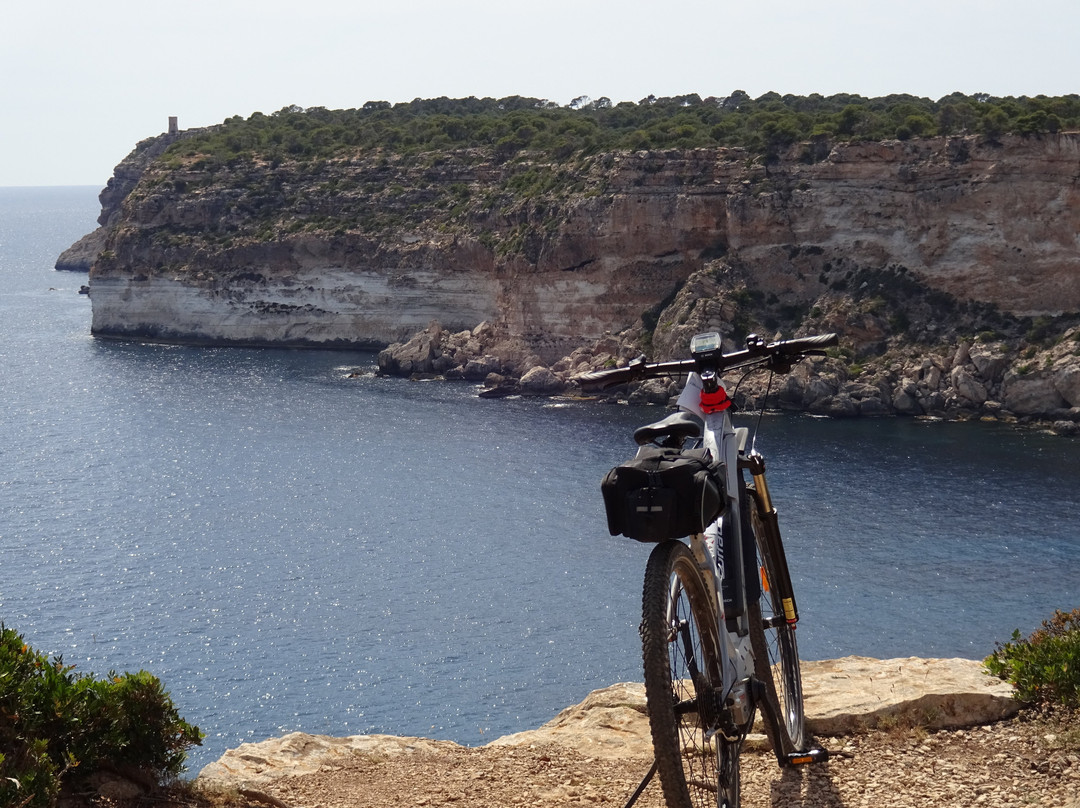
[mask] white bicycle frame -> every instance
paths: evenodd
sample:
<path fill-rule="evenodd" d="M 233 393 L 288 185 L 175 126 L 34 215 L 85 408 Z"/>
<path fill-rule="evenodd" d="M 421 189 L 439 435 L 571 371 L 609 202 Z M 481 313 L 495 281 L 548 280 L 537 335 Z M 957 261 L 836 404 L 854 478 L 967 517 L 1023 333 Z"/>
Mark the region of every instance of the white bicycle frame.
<path fill-rule="evenodd" d="M 727 535 L 741 547 L 742 537 L 741 532 L 740 479 L 738 471 L 738 454 L 744 450 L 749 431 L 745 428 L 734 428 L 727 410 L 705 414 L 700 407 L 701 379 L 694 372 L 689 377 L 678 402 L 680 407 L 695 413 L 704 420 L 703 446 L 723 464 L 726 504 L 721 517 L 706 528 L 705 533 L 689 536 L 689 546 L 706 581 L 712 584 L 719 639 L 723 691 L 721 702 L 729 707 L 735 724 L 747 724 L 752 717 L 753 702 L 749 690 L 750 679 L 754 672 L 754 662 L 745 611 L 738 619 L 738 631 L 728 631 L 723 597 L 724 557 L 723 547 L 725 523 L 729 523 Z"/>

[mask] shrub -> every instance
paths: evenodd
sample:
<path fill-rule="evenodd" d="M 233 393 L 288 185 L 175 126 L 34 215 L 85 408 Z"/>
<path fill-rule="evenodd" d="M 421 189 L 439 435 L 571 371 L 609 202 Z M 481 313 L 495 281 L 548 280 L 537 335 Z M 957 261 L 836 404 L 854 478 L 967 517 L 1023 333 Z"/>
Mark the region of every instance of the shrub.
<path fill-rule="evenodd" d="M 258 111 L 246 120 L 235 115 L 212 127 L 185 132 L 160 159 L 175 169 L 195 158 L 207 166 L 239 164 L 236 160 L 355 156 L 358 152 L 387 150 L 401 155 L 461 148 L 489 150 L 505 161 L 523 149 L 565 160 L 576 154 L 671 147 L 694 148 L 719 144 L 748 148 L 770 160 L 791 144 L 821 138 L 878 140 L 981 131 L 992 139 L 1007 132 L 1030 134 L 1076 129 L 1080 122 L 1080 96 L 1000 98 L 954 94 L 938 101 L 905 95 L 870 98 L 846 94 L 806 97 L 769 92 L 755 100 L 740 90 L 725 99 L 688 95 L 665 98 L 648 97 L 637 103 L 580 103 L 578 98 L 565 107 L 544 99 L 517 97 L 504 98 L 418 99 L 406 103 L 368 102 L 358 109 L 334 110 L 288 106 L 268 116 Z M 829 143 L 818 143 L 801 150 L 801 159 L 814 163 L 828 156 Z M 967 144 L 951 146 L 957 161 L 967 160 Z"/>
<path fill-rule="evenodd" d="M 1080 707 L 1080 607 L 1068 613 L 1058 610 L 1051 619 L 1043 622 L 1042 626 L 1025 639 L 1021 637 L 1019 630 L 1014 631 L 1011 642 L 997 645 L 995 651 L 983 662 L 989 672 L 1011 683 L 1016 689 L 1016 698 L 1031 705 L 1048 706 Z"/>
<path fill-rule="evenodd" d="M 20 634 L 0 624 L 0 805 L 22 808 L 43 808 L 54 805 L 63 783 L 104 769 L 135 771 L 159 781 L 174 777 L 182 771 L 187 749 L 202 742 L 200 730 L 181 719 L 159 680 L 145 671 L 118 675 L 112 672 L 104 680 L 73 673 L 73 666 L 65 666 L 59 656 L 54 661 L 30 648 Z"/>

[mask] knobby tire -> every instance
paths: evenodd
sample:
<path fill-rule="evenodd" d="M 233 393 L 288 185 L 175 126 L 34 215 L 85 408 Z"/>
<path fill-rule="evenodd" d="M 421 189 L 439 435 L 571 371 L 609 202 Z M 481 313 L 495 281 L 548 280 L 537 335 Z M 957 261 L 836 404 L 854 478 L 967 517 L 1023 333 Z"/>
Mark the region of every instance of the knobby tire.
<path fill-rule="evenodd" d="M 716 616 L 710 587 L 706 584 L 688 547 L 680 541 L 667 541 L 656 546 L 647 565 L 643 593 L 643 617 L 641 627 L 646 694 L 657 769 L 668 808 L 716 808 L 718 788 L 727 798 L 724 802 L 735 808 L 738 797 L 738 743 L 725 742 L 715 731 L 719 721 L 720 668 Z"/>

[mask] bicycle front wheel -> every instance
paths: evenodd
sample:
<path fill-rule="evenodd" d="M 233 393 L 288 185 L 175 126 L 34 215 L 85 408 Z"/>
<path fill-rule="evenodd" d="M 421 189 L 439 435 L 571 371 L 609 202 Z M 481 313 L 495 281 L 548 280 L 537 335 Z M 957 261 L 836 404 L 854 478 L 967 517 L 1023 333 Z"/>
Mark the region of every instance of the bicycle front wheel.
<path fill-rule="evenodd" d="M 786 562 L 775 520 L 767 521 L 753 488 L 747 488 L 743 502 L 744 530 L 751 529 L 755 538 L 760 598 L 747 600 L 751 642 L 755 659 L 755 676 L 764 683 L 766 696 L 770 702 L 777 726 L 773 729 L 766 721 L 766 727 L 778 759 L 783 764 L 788 754 L 805 750 L 806 735 L 801 675 L 794 624 L 787 622 L 782 596 L 783 587 L 791 585 L 781 578 L 786 574 Z"/>
<path fill-rule="evenodd" d="M 642 635 L 646 694 L 657 769 L 668 808 L 697 808 L 701 806 L 736 806 L 738 798 L 738 746 L 725 742 L 718 732 L 721 686 L 717 627 L 714 599 L 688 547 L 678 540 L 659 544 L 650 556 L 644 581 Z"/>

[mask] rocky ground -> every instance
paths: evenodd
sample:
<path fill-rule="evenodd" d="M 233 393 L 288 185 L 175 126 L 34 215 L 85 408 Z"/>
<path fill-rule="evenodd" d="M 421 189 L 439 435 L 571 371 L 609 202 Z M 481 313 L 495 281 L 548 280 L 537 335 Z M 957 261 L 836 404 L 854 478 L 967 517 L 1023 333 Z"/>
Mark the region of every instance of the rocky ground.
<path fill-rule="evenodd" d="M 903 806 L 959 808 L 963 806 L 1074 808 L 1080 805 L 1080 727 L 1073 721 L 1022 714 L 1017 718 L 974 729 L 932 732 L 915 729 L 894 729 L 818 739 L 834 753 L 830 761 L 811 768 L 780 770 L 770 752 L 760 751 L 743 754 L 743 803 L 746 807 L 881 808 Z M 259 791 L 219 793 L 211 799 L 173 803 L 179 805 L 222 808 L 253 808 L 268 805 L 293 808 L 377 808 L 459 806 L 542 806 L 549 808 L 580 806 L 623 806 L 649 767 L 649 758 L 637 756 L 621 759 L 589 758 L 563 745 L 522 747 L 447 748 L 394 756 L 358 755 L 346 764 L 299 777 L 285 777 Z M 636 804 L 645 808 L 664 806 L 658 782 L 653 781 Z"/>
<path fill-rule="evenodd" d="M 746 808 L 888 808 L 892 806 L 986 806 L 990 808 L 1080 808 L 1080 714 L 1020 712 L 1008 685 L 985 674 L 977 661 L 849 658 L 802 663 L 808 725 L 832 758 L 811 767 L 780 770 L 763 736 L 751 735 L 742 757 L 743 797 Z M 172 795 L 134 796 L 128 800 L 96 798 L 95 808 L 147 808 L 151 805 L 196 808 L 342 808 L 535 806 L 566 808 L 573 806 L 624 806 L 651 765 L 651 743 L 642 684 L 622 683 L 594 691 L 538 729 L 505 736 L 481 748 L 467 748 L 448 741 L 376 735 L 335 738 L 297 733 L 232 749 Z M 663 807 L 659 781 L 652 781 L 636 804 L 645 808 Z"/>
<path fill-rule="evenodd" d="M 1075 741 L 1070 752 L 1046 739 L 1054 730 L 1039 722 L 1016 720 L 975 730 L 928 734 L 898 731 L 822 740 L 838 753 L 831 762 L 812 768 L 780 771 L 769 752 L 750 753 L 743 762 L 744 804 L 749 808 L 761 806 L 813 806 L 820 808 L 905 805 L 936 806 L 1080 806 L 1080 759 Z M 383 808 L 387 806 L 532 806 L 624 805 L 650 764 L 647 758 L 608 760 L 583 758 L 560 747 L 466 750 L 411 759 L 357 761 L 353 766 L 310 777 L 286 778 L 269 792 L 286 805 L 325 808 Z M 637 805 L 663 806 L 658 782 L 652 782 Z"/>

